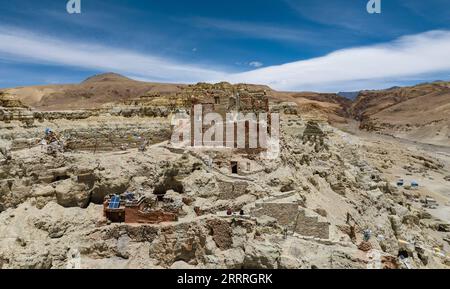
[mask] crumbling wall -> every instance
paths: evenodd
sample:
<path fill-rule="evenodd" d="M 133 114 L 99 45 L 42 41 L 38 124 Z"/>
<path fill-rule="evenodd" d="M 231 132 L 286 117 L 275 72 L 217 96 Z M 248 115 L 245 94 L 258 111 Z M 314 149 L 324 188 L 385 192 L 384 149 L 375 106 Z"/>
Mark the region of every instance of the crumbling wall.
<path fill-rule="evenodd" d="M 222 181 L 218 181 L 217 184 L 219 193 L 219 199 L 234 199 L 247 193 L 248 183 L 244 181 L 236 181 L 232 182 Z"/>
<path fill-rule="evenodd" d="M 300 210 L 297 216 L 296 225 L 294 229 L 295 232 L 302 235 L 315 237 L 323 239 L 329 239 L 329 222 L 323 222 L 319 221 L 317 216 L 306 216 L 305 212 L 304 210 Z"/>
<path fill-rule="evenodd" d="M 177 221 L 178 219 L 177 215 L 173 213 L 167 212 L 160 210 L 156 210 L 148 212 L 144 212 L 140 211 L 138 207 L 125 207 L 125 223 L 153 223 L 170 222 Z"/>
<path fill-rule="evenodd" d="M 299 208 L 299 205 L 295 203 L 258 203 L 255 210 L 252 213 L 253 216 L 258 217 L 265 215 L 276 219 L 280 225 L 285 227 L 289 230 L 304 236 L 310 236 L 325 239 L 329 239 L 329 223 L 320 221 L 317 216 L 306 216 L 305 210 Z"/>
<path fill-rule="evenodd" d="M 214 237 L 212 237 L 218 248 L 222 249 L 223 250 L 230 249 L 232 246 L 233 241 L 232 238 L 232 231 L 230 225 L 227 221 L 218 219 L 207 220 L 207 224 L 211 231 L 210 234 Z"/>
<path fill-rule="evenodd" d="M 276 219 L 280 225 L 284 226 L 293 231 L 294 227 L 296 218 L 299 212 L 299 208 L 298 204 L 292 203 L 256 203 L 256 209 L 252 213 L 253 216 L 259 217 L 264 215 L 269 216 Z"/>

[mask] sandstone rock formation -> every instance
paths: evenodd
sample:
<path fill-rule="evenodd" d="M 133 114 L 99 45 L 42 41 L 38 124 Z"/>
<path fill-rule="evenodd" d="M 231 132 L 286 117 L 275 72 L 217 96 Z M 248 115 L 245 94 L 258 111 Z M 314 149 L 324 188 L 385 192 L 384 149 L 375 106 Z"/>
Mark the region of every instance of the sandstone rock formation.
<path fill-rule="evenodd" d="M 92 97 L 99 106 L 92 109 L 53 111 L 38 109 L 46 105 L 50 108 L 65 104 L 61 99 L 79 96 L 79 87 L 69 87 L 42 97 L 32 109 L 10 100 L 1 103 L 4 118 L 0 120 L 0 143 L 12 155 L 8 160 L 0 155 L 0 268 L 311 268 L 448 268 L 448 220 L 448 197 L 445 193 L 450 167 L 450 156 L 444 148 L 437 153 L 393 139 L 347 133 L 330 125 L 321 114 L 304 112 L 313 101 L 329 109 L 325 114 L 335 112 L 345 101 L 329 95 L 310 97 L 304 107 L 301 100 L 290 102 L 292 95 L 271 95 L 271 108 L 281 114 L 280 158 L 268 159 L 256 154 L 207 149 L 176 148 L 169 144 L 172 113 L 186 108 L 190 93 L 217 93 L 225 95 L 231 91 L 250 93 L 269 88 L 246 85 L 233 86 L 227 83 L 169 87 L 139 83 L 125 92 L 131 81 L 115 75 L 102 75 L 87 80 L 81 86 L 89 91 L 92 85 Z M 170 196 L 179 213 L 178 221 L 155 224 L 112 223 L 103 216 L 103 197 L 112 194 L 123 194 L 126 190 L 146 196 Z M 39 143 L 48 126 L 59 133 L 67 145 L 64 152 L 49 156 Z M 110 102 L 113 91 L 105 92 L 105 87 L 112 88 L 121 83 L 125 88 L 116 92 L 125 98 L 117 102 Z M 399 178 L 420 183 L 419 188 L 395 185 Z M 437 209 L 425 208 L 422 201 L 432 197 L 439 204 Z M 236 175 L 230 168 L 231 160 L 243 164 Z M 145 152 L 138 149 L 143 141 L 150 141 Z M 370 240 L 363 240 L 366 229 L 372 232 Z M 167 95 L 176 95 L 174 99 L 167 100 Z"/>

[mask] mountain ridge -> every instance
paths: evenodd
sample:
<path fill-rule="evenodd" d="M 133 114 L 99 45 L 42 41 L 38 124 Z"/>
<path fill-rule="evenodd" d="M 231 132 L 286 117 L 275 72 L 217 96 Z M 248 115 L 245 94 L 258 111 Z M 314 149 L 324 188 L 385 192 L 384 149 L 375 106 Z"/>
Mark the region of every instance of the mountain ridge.
<path fill-rule="evenodd" d="M 236 84 L 240 86 L 253 87 L 260 90 L 265 90 L 272 102 L 277 103 L 295 103 L 299 108 L 300 112 L 306 114 L 313 113 L 323 116 L 331 123 L 344 124 L 354 119 L 358 121 L 361 129 L 383 133 L 404 138 L 438 144 L 449 143 L 450 119 L 450 82 L 436 81 L 405 87 L 393 87 L 381 90 L 362 90 L 354 100 L 344 96 L 348 93 L 289 92 L 272 90 L 269 86 L 248 84 Z M 132 99 L 150 95 L 157 95 L 170 98 L 187 91 L 189 87 L 196 86 L 187 84 L 157 83 L 138 81 L 116 73 L 102 73 L 87 78 L 78 84 L 70 84 L 22 87 L 0 90 L 6 95 L 30 107 L 40 110 L 68 110 L 98 108 L 106 104 L 127 102 Z M 234 86 L 223 81 L 223 89 Z M 434 130 L 438 135 L 432 135 Z M 195 85 L 202 86 L 202 82 Z M 351 92 L 354 96 L 357 92 Z"/>

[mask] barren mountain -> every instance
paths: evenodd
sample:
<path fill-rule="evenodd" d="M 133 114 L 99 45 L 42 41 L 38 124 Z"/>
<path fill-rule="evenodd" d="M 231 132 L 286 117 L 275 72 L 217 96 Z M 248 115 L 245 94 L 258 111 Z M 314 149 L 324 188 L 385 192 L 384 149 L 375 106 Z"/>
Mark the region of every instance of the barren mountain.
<path fill-rule="evenodd" d="M 417 85 L 412 87 L 395 88 L 377 91 L 362 91 L 356 101 L 352 104 L 351 113 L 356 119 L 361 121 L 361 128 L 384 133 L 418 142 L 445 145 L 450 143 L 449 137 L 450 133 L 450 82 L 435 82 Z"/>
<path fill-rule="evenodd" d="M 273 96 L 274 100 L 290 101 L 297 104 L 301 112 L 308 113 L 313 112 L 326 118 L 331 123 L 342 122 L 346 122 L 346 119 L 350 116 L 348 110 L 351 105 L 351 100 L 332 93 L 301 92 L 278 92 L 274 91 Z"/>
<path fill-rule="evenodd" d="M 132 99 L 150 95 L 158 95 L 173 98 L 180 93 L 185 92 L 189 89 L 189 85 L 183 84 L 155 83 L 136 81 L 118 74 L 112 73 L 106 73 L 93 76 L 78 84 L 21 87 L 2 90 L 8 95 L 35 109 L 47 111 L 54 110 L 82 109 L 89 108 L 97 108 L 109 103 L 122 103 Z M 323 94 L 311 92 L 297 93 L 299 92 L 280 92 L 272 90 L 269 86 L 246 84 L 239 84 L 240 87 L 251 87 L 258 90 L 265 90 L 273 102 L 293 102 L 300 106 L 302 111 L 319 115 L 331 121 L 337 121 L 342 122 L 347 115 L 346 109 L 350 106 L 350 101 L 335 94 Z"/>
<path fill-rule="evenodd" d="M 19 99 L 24 103 L 37 109 L 44 110 L 58 110 L 73 109 L 94 108 L 106 103 L 123 101 L 132 98 L 138 97 L 147 93 L 155 92 L 160 93 L 175 93 L 181 90 L 185 86 L 178 84 L 172 84 L 150 83 L 133 80 L 115 73 L 107 73 L 94 76 L 87 79 L 79 84 L 42 86 L 22 87 L 4 90 L 4 92 Z"/>

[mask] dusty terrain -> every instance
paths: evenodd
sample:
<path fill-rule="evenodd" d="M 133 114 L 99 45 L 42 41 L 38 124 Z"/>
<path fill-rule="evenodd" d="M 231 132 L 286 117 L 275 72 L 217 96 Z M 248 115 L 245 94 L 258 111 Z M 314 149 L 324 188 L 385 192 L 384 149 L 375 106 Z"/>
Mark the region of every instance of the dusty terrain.
<path fill-rule="evenodd" d="M 450 149 L 444 137 L 423 135 L 418 143 L 408 139 L 420 130 L 402 131 L 414 119 L 422 127 L 423 115 L 433 114 L 430 118 L 448 119 L 449 100 L 441 90 L 431 85 L 433 104 L 424 103 L 421 112 L 410 114 L 421 95 L 403 101 L 399 112 L 393 104 L 380 106 L 361 97 L 353 103 L 330 94 L 269 92 L 271 110 L 281 113 L 280 157 L 271 160 L 258 156 L 211 150 L 177 149 L 170 144 L 171 117 L 181 103 L 177 96 L 201 89 L 202 84 L 193 87 L 142 83 L 109 74 L 89 79 L 81 84 L 41 88 L 22 88 L 3 91 L 0 112 L 0 143 L 3 152 L 9 150 L 11 158 L 0 155 L 0 268 L 346 268 L 449 268 L 450 261 Z M 104 196 L 131 191 L 150 196 L 162 190 L 181 207 L 177 221 L 154 224 L 111 223 L 103 215 Z M 360 123 L 350 119 L 353 114 L 376 123 L 386 115 L 395 126 L 395 138 L 359 129 Z M 56 131 L 65 139 L 67 150 L 50 156 L 39 143 L 47 126 Z M 324 134 L 308 140 L 306 128 L 313 120 Z M 239 174 L 231 174 L 229 164 L 231 159 L 248 164 Z M 434 208 L 426 208 L 423 202 L 429 196 L 439 204 Z M 137 150 L 143 138 L 150 140 L 146 152 Z M 448 137 L 448 130 L 437 121 L 441 134 Z M 371 230 L 369 241 L 363 241 L 364 230 Z M 223 90 L 232 89 L 228 83 L 216 86 Z M 227 209 L 245 214 L 226 215 Z M 402 123 L 395 114 L 399 114 L 409 122 Z M 405 180 L 404 186 L 396 186 L 400 178 Z M 410 187 L 414 180 L 420 185 L 417 189 Z M 79 100 L 88 90 L 89 95 Z"/>
<path fill-rule="evenodd" d="M 357 99 L 350 109 L 353 116 L 362 121 L 361 126 L 364 129 L 379 132 L 397 137 L 419 142 L 440 145 L 448 145 L 450 141 L 450 83 L 446 82 L 433 82 L 412 87 L 394 88 L 389 90 L 373 91 L 362 91 Z"/>

